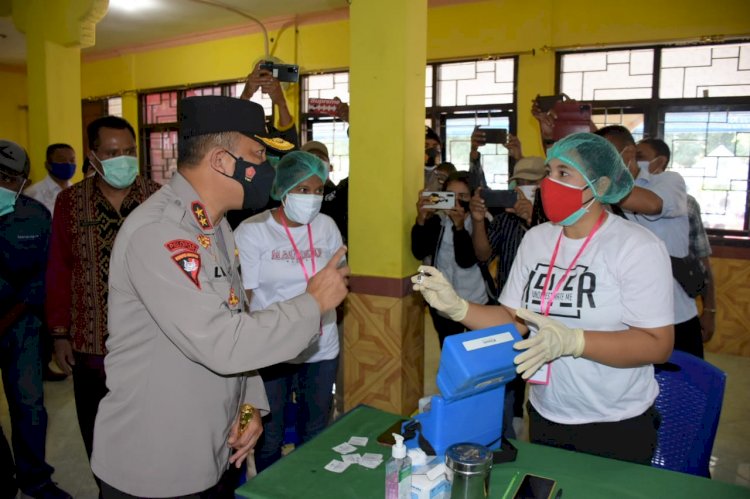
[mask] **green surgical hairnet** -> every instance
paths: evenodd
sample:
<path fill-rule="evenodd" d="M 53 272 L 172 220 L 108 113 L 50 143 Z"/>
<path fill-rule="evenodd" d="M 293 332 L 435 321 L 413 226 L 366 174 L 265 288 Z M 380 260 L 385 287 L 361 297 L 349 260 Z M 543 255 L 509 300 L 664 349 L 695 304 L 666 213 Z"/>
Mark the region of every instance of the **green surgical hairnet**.
<path fill-rule="evenodd" d="M 555 143 L 547 152 L 547 163 L 553 159 L 557 159 L 566 164 L 575 168 L 586 180 L 596 199 L 603 203 L 610 204 L 618 202 L 631 192 L 634 184 L 633 178 L 615 147 L 603 137 L 590 133 L 578 133 L 566 137 Z M 595 183 L 599 178 L 607 176 L 610 180 L 610 184 L 606 191 L 602 193 L 597 192 Z"/>
<path fill-rule="evenodd" d="M 325 183 L 328 177 L 328 173 L 327 168 L 321 160 L 315 156 L 309 153 L 301 151 L 294 151 L 287 154 L 280 160 L 276 166 L 276 174 L 271 190 L 271 197 L 279 201 L 283 199 L 291 189 L 301 182 L 313 176 L 317 176 L 321 181 Z"/>

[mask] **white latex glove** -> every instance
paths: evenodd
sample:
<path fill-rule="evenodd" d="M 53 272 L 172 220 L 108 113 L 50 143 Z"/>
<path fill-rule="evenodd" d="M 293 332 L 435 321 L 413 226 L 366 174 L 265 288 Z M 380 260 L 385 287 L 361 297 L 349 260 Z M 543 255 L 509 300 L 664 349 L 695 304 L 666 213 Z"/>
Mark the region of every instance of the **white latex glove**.
<path fill-rule="evenodd" d="M 570 328 L 558 321 L 527 310 L 518 308 L 515 313 L 517 317 L 536 325 L 538 329 L 537 334 L 530 338 L 513 344 L 515 350 L 527 350 L 514 358 L 517 373 L 521 374 L 523 379 L 528 379 L 544 364 L 560 357 L 568 355 L 579 357 L 583 352 L 585 344 L 584 331 L 579 328 Z"/>
<path fill-rule="evenodd" d="M 411 277 L 414 291 L 420 291 L 429 305 L 448 316 L 453 321 L 460 322 L 465 318 L 468 311 L 468 302 L 458 296 L 452 286 L 438 269 L 430 266 L 421 265 L 418 270 L 427 274 L 422 279 L 421 283 L 418 282 L 419 274 Z"/>

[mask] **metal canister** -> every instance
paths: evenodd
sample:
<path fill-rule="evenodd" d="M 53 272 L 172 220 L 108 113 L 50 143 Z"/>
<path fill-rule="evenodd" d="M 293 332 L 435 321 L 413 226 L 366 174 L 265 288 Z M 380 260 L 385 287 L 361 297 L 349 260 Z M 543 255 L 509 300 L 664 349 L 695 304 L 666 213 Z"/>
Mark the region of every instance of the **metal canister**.
<path fill-rule="evenodd" d="M 451 484 L 451 499 L 485 499 L 490 497 L 490 474 L 493 461 L 493 453 L 488 448 L 478 444 L 470 443 L 458 443 L 450 446 L 446 451 L 445 462 L 448 472 L 448 479 Z"/>

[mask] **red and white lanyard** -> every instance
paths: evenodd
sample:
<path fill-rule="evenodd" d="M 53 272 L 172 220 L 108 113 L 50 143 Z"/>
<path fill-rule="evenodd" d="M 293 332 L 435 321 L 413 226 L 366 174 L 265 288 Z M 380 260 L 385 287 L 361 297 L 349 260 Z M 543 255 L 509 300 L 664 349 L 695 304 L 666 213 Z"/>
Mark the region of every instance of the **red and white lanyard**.
<path fill-rule="evenodd" d="M 300 251 L 299 250 L 296 244 L 286 221 L 286 216 L 283 210 L 283 206 L 280 209 L 280 217 L 282 224 L 291 243 L 297 259 L 303 271 L 306 281 L 309 282 L 310 278 Z M 316 275 L 315 247 L 314 248 L 311 224 L 307 223 L 307 227 L 311 261 L 312 263 L 312 275 Z M 320 328 L 320 334 L 322 337 L 322 319 L 321 317 Z"/>
<path fill-rule="evenodd" d="M 563 234 L 562 230 L 559 236 L 550 261 L 548 271 L 544 281 L 541 299 L 541 311 L 544 316 L 548 316 L 555 297 L 579 258 L 595 234 L 601 226 L 606 216 L 606 210 L 602 212 L 594 226 L 581 247 L 550 295 L 548 296 L 547 292 L 551 276 L 554 270 L 554 266 L 560 245 Z"/>

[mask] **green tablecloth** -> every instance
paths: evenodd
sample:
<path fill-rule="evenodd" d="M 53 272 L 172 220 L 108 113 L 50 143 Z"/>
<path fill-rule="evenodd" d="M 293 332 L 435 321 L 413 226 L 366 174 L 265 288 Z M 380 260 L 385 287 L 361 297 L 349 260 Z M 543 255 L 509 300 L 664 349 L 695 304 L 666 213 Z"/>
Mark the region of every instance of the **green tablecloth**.
<path fill-rule="evenodd" d="M 563 499 L 660 498 L 708 498 L 715 499 L 750 498 L 750 489 L 689 475 L 518 441 L 513 441 L 519 451 L 516 462 L 494 465 L 491 474 L 491 498 L 501 498 L 516 473 L 531 473 L 555 479 L 564 492 Z M 331 448 L 356 435 L 369 437 L 368 446 L 359 448 L 359 453 L 374 452 L 383 454 L 385 462 L 390 456 L 390 448 L 379 445 L 375 438 L 400 417 L 364 405 L 351 411 L 310 442 L 302 446 L 236 490 L 236 497 L 259 499 L 310 498 L 327 498 L 380 499 L 384 497 L 384 463 L 372 470 L 354 464 L 341 474 L 326 471 L 323 466 L 341 456 Z"/>

